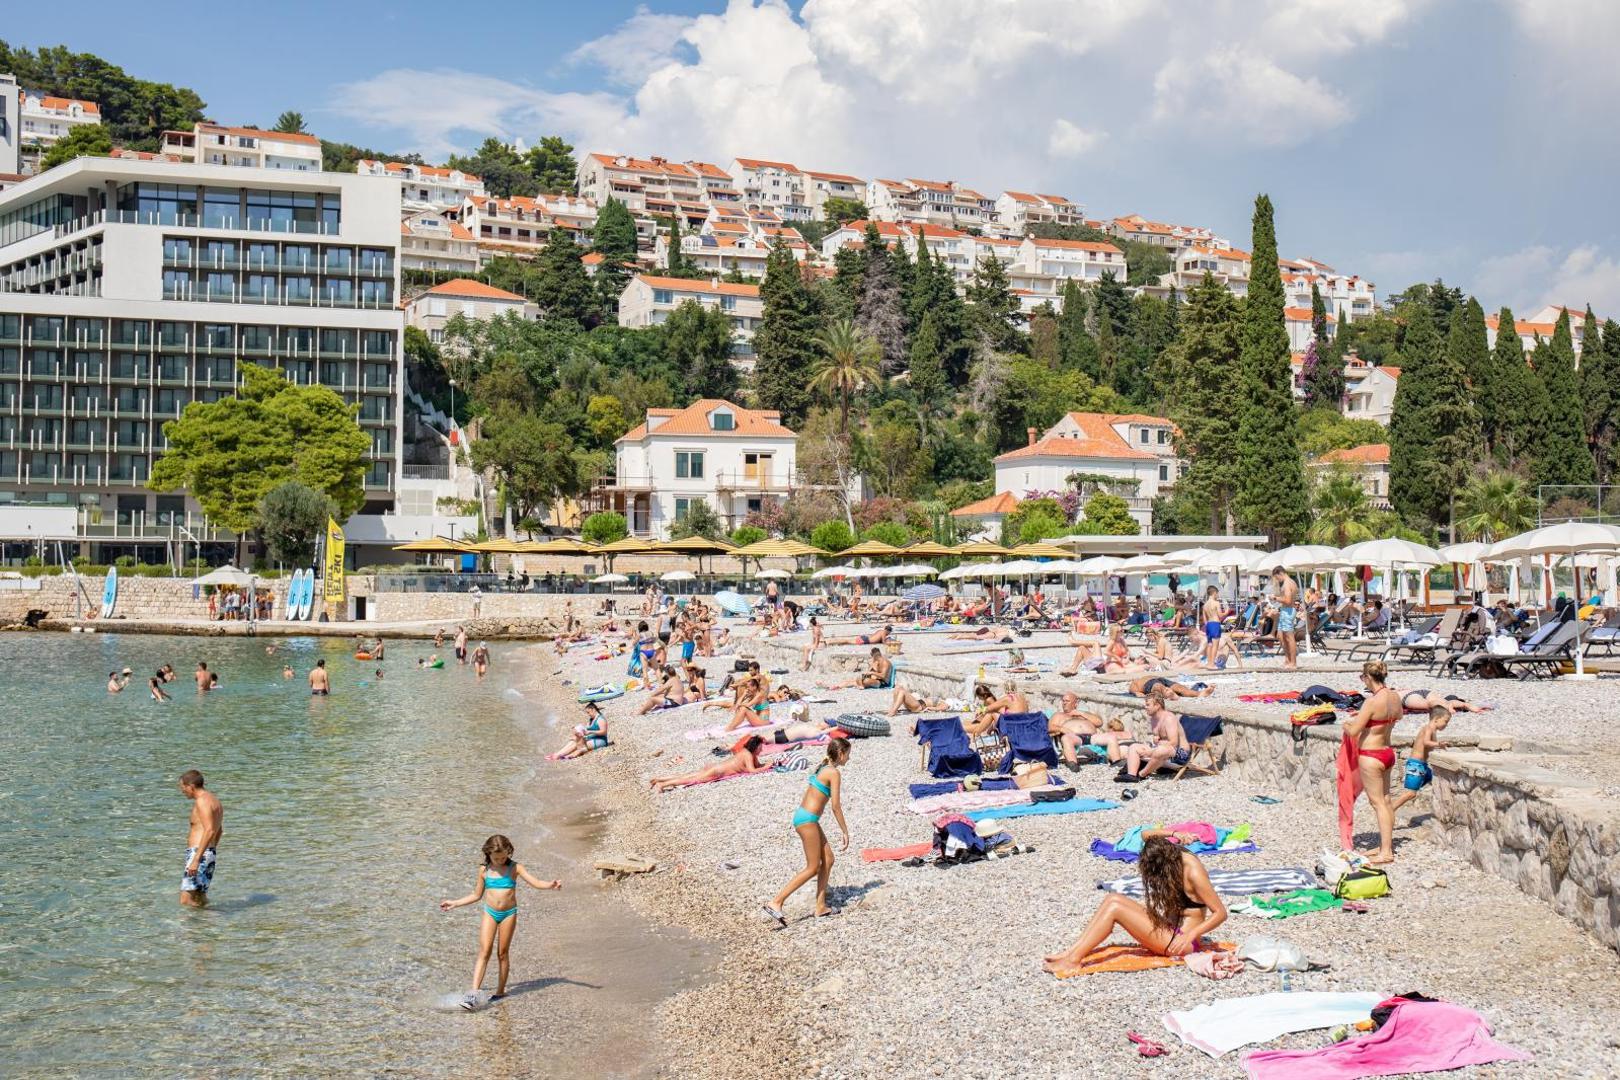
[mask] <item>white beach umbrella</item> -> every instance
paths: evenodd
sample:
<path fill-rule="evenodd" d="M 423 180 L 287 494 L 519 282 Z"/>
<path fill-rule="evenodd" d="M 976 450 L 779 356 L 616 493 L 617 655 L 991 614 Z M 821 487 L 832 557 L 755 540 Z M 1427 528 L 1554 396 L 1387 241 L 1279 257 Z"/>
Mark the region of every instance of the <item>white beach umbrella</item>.
<path fill-rule="evenodd" d="M 1144 553 L 1123 560 L 1117 568 L 1118 572 L 1134 574 L 1152 573 L 1171 568 L 1182 564 L 1168 562 L 1164 555 Z"/>
<path fill-rule="evenodd" d="M 628 582 L 629 578 L 625 575 L 617 573 L 606 573 L 590 579 L 591 583 L 596 584 L 615 584 Z"/>
<path fill-rule="evenodd" d="M 697 576 L 692 571 L 686 570 L 672 570 L 661 574 L 659 580 L 669 582 L 694 580 Z"/>
<path fill-rule="evenodd" d="M 1469 567 L 1469 588 L 1476 587 L 1477 580 L 1483 576 L 1483 568 L 1490 545 L 1482 542 L 1471 541 L 1455 543 L 1437 548 L 1438 552 L 1455 567 Z M 1484 591 L 1488 591 L 1489 583 L 1486 579 Z"/>
<path fill-rule="evenodd" d="M 753 576 L 756 579 L 784 579 L 792 576 L 790 572 L 781 569 L 773 568 L 758 570 Z"/>
<path fill-rule="evenodd" d="M 1449 561 L 1431 546 L 1394 537 L 1352 544 L 1342 549 L 1340 555 L 1345 562 L 1354 566 L 1365 565 L 1388 572 L 1393 580 L 1398 598 L 1404 587 L 1399 575 L 1403 569 L 1428 569 Z"/>
<path fill-rule="evenodd" d="M 998 576 L 1013 577 L 1024 577 L 1045 572 L 1042 564 L 1032 560 L 1012 560 L 997 565 Z"/>
<path fill-rule="evenodd" d="M 1491 545 L 1490 558 L 1523 558 L 1537 556 L 1575 557 L 1579 555 L 1620 551 L 1620 527 L 1580 522 L 1568 522 L 1542 527 Z M 1575 649 L 1575 678 L 1585 678 L 1584 663 L 1584 640 L 1578 640 Z M 1577 586 L 1580 573 L 1577 569 Z"/>
<path fill-rule="evenodd" d="M 1118 569 L 1124 560 L 1113 556 L 1094 556 L 1083 560 L 1079 564 L 1079 572 L 1087 576 L 1094 576 L 1105 577 Z"/>
<path fill-rule="evenodd" d="M 940 580 L 961 580 L 969 577 L 979 564 L 961 565 L 948 569 L 939 575 Z"/>
<path fill-rule="evenodd" d="M 1338 568 L 1347 565 L 1340 557 L 1338 548 L 1327 545 L 1294 545 L 1262 556 L 1255 564 L 1254 569 L 1260 572 L 1268 572 L 1277 566 L 1287 570 L 1313 570 Z"/>
<path fill-rule="evenodd" d="M 823 579 L 833 577 L 843 577 L 850 576 L 853 568 L 849 566 L 833 566 L 818 570 L 811 574 L 812 579 Z"/>
<path fill-rule="evenodd" d="M 932 576 L 938 573 L 937 568 L 928 564 L 915 563 L 911 564 L 905 564 L 888 570 L 886 576 L 906 577 L 913 576 Z"/>
<path fill-rule="evenodd" d="M 228 564 L 214 570 L 194 580 L 193 584 L 208 586 L 230 586 L 246 588 L 253 583 L 253 575 L 233 565 Z"/>

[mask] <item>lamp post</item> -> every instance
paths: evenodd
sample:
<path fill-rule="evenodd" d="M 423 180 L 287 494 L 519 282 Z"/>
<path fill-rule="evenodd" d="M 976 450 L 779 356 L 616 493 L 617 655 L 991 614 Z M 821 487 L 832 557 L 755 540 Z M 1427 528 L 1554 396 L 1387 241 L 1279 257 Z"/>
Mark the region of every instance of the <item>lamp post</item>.
<path fill-rule="evenodd" d="M 448 425 L 451 432 L 453 433 L 455 427 L 454 412 L 454 396 L 456 385 L 456 380 L 452 377 L 449 381 L 450 393 L 450 411 L 448 419 Z"/>

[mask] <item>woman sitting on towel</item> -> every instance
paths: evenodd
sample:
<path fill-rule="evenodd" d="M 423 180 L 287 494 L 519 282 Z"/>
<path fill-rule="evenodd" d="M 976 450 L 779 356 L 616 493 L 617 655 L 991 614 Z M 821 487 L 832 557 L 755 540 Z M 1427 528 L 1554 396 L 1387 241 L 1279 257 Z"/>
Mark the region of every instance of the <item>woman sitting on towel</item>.
<path fill-rule="evenodd" d="M 731 754 L 726 759 L 699 771 L 678 776 L 654 777 L 648 780 L 654 792 L 663 793 L 679 787 L 699 785 L 737 775 L 753 774 L 770 770 L 771 766 L 761 763 L 758 753 L 765 740 L 759 735 L 749 735 L 733 745 Z"/>
<path fill-rule="evenodd" d="M 1434 707 L 1441 707 L 1451 713 L 1466 712 L 1483 712 L 1491 710 L 1491 706 L 1473 704 L 1454 694 L 1442 695 L 1429 689 L 1419 689 L 1401 692 L 1402 707 L 1406 712 L 1428 714 Z"/>
<path fill-rule="evenodd" d="M 739 692 L 739 703 L 726 727 L 729 731 L 744 727 L 761 727 L 770 725 L 769 710 L 769 690 L 764 675 L 753 674 L 744 680 Z"/>
<path fill-rule="evenodd" d="M 1227 909 L 1212 885 L 1200 859 L 1182 850 L 1171 838 L 1161 835 L 1145 840 L 1138 865 L 1144 888 L 1143 902 L 1118 893 L 1108 893 L 1090 923 L 1071 949 L 1045 957 L 1043 969 L 1057 974 L 1078 963 L 1109 940 L 1117 926 L 1148 950 L 1159 955 L 1178 957 L 1200 950 L 1204 936 L 1226 921 Z"/>
<path fill-rule="evenodd" d="M 1364 704 L 1353 719 L 1344 725 L 1344 738 L 1353 743 L 1356 751 L 1354 758 L 1362 786 L 1374 810 L 1380 841 L 1378 850 L 1367 858 L 1368 864 L 1385 865 L 1394 861 L 1392 838 L 1394 815 L 1388 789 L 1390 775 L 1396 765 L 1396 754 L 1390 743 L 1393 727 L 1403 715 L 1401 696 L 1386 684 L 1388 667 L 1381 661 L 1368 661 L 1363 666 L 1361 677 L 1366 693 Z"/>
<path fill-rule="evenodd" d="M 994 727 L 1000 716 L 1006 713 L 1026 713 L 1031 711 L 1028 700 L 1015 682 L 1009 682 L 1005 694 L 1000 698 L 993 698 L 988 686 L 982 683 L 976 685 L 974 692 L 976 701 L 974 718 L 963 723 L 964 730 L 970 737 L 982 734 Z"/>
<path fill-rule="evenodd" d="M 902 685 L 897 685 L 892 693 L 890 708 L 887 715 L 892 717 L 903 711 L 909 713 L 932 712 L 960 712 L 965 710 L 965 703 L 957 699 L 944 698 L 932 699 L 923 694 L 919 694 Z"/>

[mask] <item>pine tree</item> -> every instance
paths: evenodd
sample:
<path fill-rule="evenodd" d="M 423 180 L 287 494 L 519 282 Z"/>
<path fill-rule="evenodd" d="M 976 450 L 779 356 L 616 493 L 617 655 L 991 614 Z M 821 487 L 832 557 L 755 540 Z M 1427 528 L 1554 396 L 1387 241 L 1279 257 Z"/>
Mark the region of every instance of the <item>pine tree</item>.
<path fill-rule="evenodd" d="M 592 320 L 596 297 L 591 283 L 584 269 L 581 250 L 562 228 L 553 228 L 548 236 L 546 245 L 537 259 L 537 271 L 534 281 L 533 299 L 547 319 L 572 320 L 582 326 L 588 326 Z"/>
<path fill-rule="evenodd" d="M 1593 456 L 1597 482 L 1606 483 L 1610 464 L 1610 451 L 1614 438 L 1615 405 L 1612 393 L 1613 374 L 1609 369 L 1609 359 L 1601 328 L 1588 304 L 1584 317 L 1582 346 L 1579 359 L 1579 379 L 1584 409 L 1587 441 Z"/>
<path fill-rule="evenodd" d="M 816 343 L 817 317 L 815 298 L 806 284 L 797 261 L 785 244 L 774 244 L 767 259 L 765 276 L 761 286 L 763 319 L 754 339 L 756 362 L 754 373 L 755 395 L 761 407 L 780 411 L 784 425 L 794 427 L 804 419 L 811 401 L 807 381 L 820 356 Z"/>
<path fill-rule="evenodd" d="M 1503 307 L 1498 314 L 1497 339 L 1491 355 L 1488 376 L 1480 386 L 1478 393 L 1480 413 L 1484 417 L 1488 443 L 1496 459 L 1505 467 L 1517 468 L 1527 463 L 1533 446 L 1538 419 L 1533 413 L 1530 386 L 1533 374 L 1529 369 L 1511 308 Z"/>
<path fill-rule="evenodd" d="M 1112 324 L 1111 328 L 1115 337 L 1123 337 L 1129 333 L 1131 298 L 1123 283 L 1117 280 L 1112 271 L 1104 271 L 1097 285 L 1093 305 L 1099 322 L 1098 333 L 1100 337 L 1100 321 L 1105 315 Z"/>
<path fill-rule="evenodd" d="M 1319 348 L 1327 345 L 1329 336 L 1327 330 L 1328 324 L 1326 306 L 1317 283 L 1313 281 L 1311 287 L 1311 295 L 1312 327 L 1313 337 Z"/>
<path fill-rule="evenodd" d="M 909 359 L 910 385 L 917 397 L 925 414 L 932 411 L 945 400 L 949 392 L 942 361 L 942 347 L 937 318 L 933 312 L 927 312 L 910 340 Z"/>
<path fill-rule="evenodd" d="M 633 264 L 637 257 L 637 236 L 634 218 L 623 204 L 615 199 L 610 198 L 600 211 L 593 231 L 592 251 L 602 257 L 593 278 L 601 309 L 610 318 L 616 313 L 618 302 L 629 276 L 625 264 Z"/>
<path fill-rule="evenodd" d="M 875 225 L 869 222 L 867 229 L 863 271 L 857 298 L 854 325 L 877 343 L 881 351 L 883 374 L 891 375 L 903 369 L 906 359 L 905 316 L 903 298 L 894 270 L 890 252 L 877 233 Z"/>
<path fill-rule="evenodd" d="M 1595 482 L 1595 470 L 1585 433 L 1585 418 L 1567 309 L 1560 316 L 1543 360 L 1538 365 L 1537 371 L 1547 391 L 1550 411 L 1536 463 L 1535 478 L 1538 484 L 1565 485 L 1591 484 Z"/>
<path fill-rule="evenodd" d="M 1409 305 L 1401 354 L 1401 369 L 1389 429 L 1390 459 L 1390 497 L 1396 511 L 1413 523 L 1447 521 L 1449 503 L 1480 456 L 1479 425 L 1468 396 L 1466 366 L 1473 331 L 1464 312 L 1453 318 L 1448 339 L 1443 344 L 1426 305 Z M 1483 334 L 1482 312 L 1478 331 Z"/>
<path fill-rule="evenodd" d="M 1290 349 L 1284 321 L 1285 300 L 1281 281 L 1271 200 L 1264 194 L 1257 196 L 1253 218 L 1251 277 L 1243 313 L 1242 360 L 1243 401 L 1238 441 L 1239 481 L 1236 504 L 1238 515 L 1245 527 L 1266 533 L 1276 543 L 1302 535 L 1309 520 L 1309 501 L 1298 439 L 1296 408 L 1293 400 Z"/>
<path fill-rule="evenodd" d="M 669 230 L 667 239 L 666 262 L 666 270 L 675 275 L 681 275 L 689 272 L 689 261 L 681 248 L 682 230 L 679 216 L 672 216 L 669 220 Z"/>
<path fill-rule="evenodd" d="M 967 297 L 977 330 L 985 337 L 991 348 L 999 352 L 1020 351 L 1019 318 L 1019 305 L 1012 293 L 1004 264 L 996 256 L 984 256 L 979 260 L 967 292 Z"/>
<path fill-rule="evenodd" d="M 931 256 L 926 245 L 919 245 L 907 302 L 908 314 L 913 324 L 920 324 L 924 315 L 931 312 L 935 315 L 941 350 L 942 366 L 950 386 L 959 387 L 966 383 L 973 351 L 967 307 L 957 291 L 954 276 L 944 260 Z"/>
<path fill-rule="evenodd" d="M 1201 505 L 1208 507 L 1207 531 L 1214 535 L 1227 532 L 1240 477 L 1238 450 L 1239 418 L 1242 412 L 1241 327 L 1236 302 L 1227 289 L 1207 273 L 1201 284 L 1190 290 L 1182 317 L 1183 331 L 1179 340 L 1166 351 L 1166 365 L 1170 373 L 1167 401 L 1178 428 L 1177 454 L 1189 462 L 1189 470 L 1177 483 L 1178 490 L 1185 489 Z"/>
<path fill-rule="evenodd" d="M 1094 381 L 1098 381 L 1097 346 L 1087 327 L 1089 304 L 1088 295 L 1077 282 L 1071 279 L 1065 283 L 1062 311 L 1059 323 L 1059 342 L 1060 366 L 1066 369 L 1081 371 Z"/>
<path fill-rule="evenodd" d="M 1119 350 L 1114 335 L 1111 319 L 1104 312 L 1099 316 L 1096 346 L 1097 383 L 1112 389 L 1118 389 L 1116 380 L 1119 374 Z"/>
<path fill-rule="evenodd" d="M 907 339 L 917 324 L 910 319 L 909 308 L 909 301 L 914 273 L 914 266 L 905 244 L 897 243 L 889 253 L 889 262 L 898 293 L 898 308 L 903 321 L 903 331 Z M 926 246 L 920 243 L 919 248 Z"/>

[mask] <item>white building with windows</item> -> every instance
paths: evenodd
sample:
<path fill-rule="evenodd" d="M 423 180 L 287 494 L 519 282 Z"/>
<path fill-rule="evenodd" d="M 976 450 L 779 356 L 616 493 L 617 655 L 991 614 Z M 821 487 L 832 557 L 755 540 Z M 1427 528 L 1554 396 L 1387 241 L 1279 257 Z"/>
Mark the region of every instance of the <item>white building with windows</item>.
<path fill-rule="evenodd" d="M 662 325 L 681 304 L 689 301 L 722 311 L 730 317 L 733 327 L 733 363 L 745 371 L 751 371 L 754 363 L 753 338 L 763 318 L 763 306 L 758 285 L 723 282 L 716 279 L 687 279 L 638 274 L 628 282 L 620 298 L 618 312 L 619 325 L 629 327 L 646 327 Z"/>
<path fill-rule="evenodd" d="M 1028 429 L 1028 444 L 994 458 L 995 491 L 1022 500 L 1032 491 L 1064 491 L 1071 476 L 1107 478 L 1106 487 L 1125 498 L 1132 514 L 1148 533 L 1152 527 L 1151 499 L 1169 490 L 1185 470 L 1185 464 L 1176 456 L 1174 424 L 1166 418 L 1137 414 L 1107 414 L 1071 412 L 1037 438 L 1036 428 Z"/>
<path fill-rule="evenodd" d="M 455 169 L 400 162 L 384 162 L 362 158 L 356 164 L 356 172 L 361 175 L 390 177 L 401 184 L 403 209 L 408 212 L 430 209 L 437 211 L 458 211 L 469 197 L 486 195 L 481 177 Z"/>
<path fill-rule="evenodd" d="M 423 330 L 434 343 L 443 343 L 445 326 L 456 316 L 474 320 L 497 318 L 510 314 L 529 320 L 538 318 L 538 307 L 522 296 L 470 279 L 455 279 L 434 286 L 412 298 L 406 305 L 406 324 Z"/>
<path fill-rule="evenodd" d="M 786 162 L 747 158 L 735 158 L 730 167 L 730 172 L 743 197 L 744 208 L 767 208 L 778 214 L 783 222 L 795 223 L 809 221 L 814 217 L 805 174 L 795 165 Z"/>
<path fill-rule="evenodd" d="M 729 531 L 741 525 L 749 513 L 760 511 L 766 503 L 782 501 L 798 484 L 796 461 L 797 434 L 781 424 L 778 412 L 746 409 L 722 399 L 702 399 L 682 409 L 648 409 L 642 422 L 615 441 L 615 473 L 595 486 L 581 511 L 613 510 L 624 515 L 632 536 L 665 539 L 674 523 L 684 518 L 694 504 L 705 503 L 721 517 Z"/>
<path fill-rule="evenodd" d="M 545 247 L 552 229 L 561 228 L 578 244 L 587 245 L 596 220 L 597 207 L 590 199 L 566 195 L 516 196 L 509 198 L 474 195 L 464 200 L 459 215 L 460 222 L 478 245 L 481 264 L 497 256 L 534 257 Z"/>
<path fill-rule="evenodd" d="M 810 209 L 812 219 L 821 220 L 826 218 L 826 204 L 829 199 L 840 199 L 863 203 L 866 196 L 866 181 L 853 175 L 805 170 L 802 175 L 803 192 Z"/>
<path fill-rule="evenodd" d="M 1319 482 L 1332 470 L 1341 469 L 1347 471 L 1358 480 L 1371 505 L 1376 508 L 1386 510 L 1390 508 L 1390 446 L 1386 443 L 1377 443 L 1331 451 L 1320 456 L 1310 463 L 1314 478 Z"/>
<path fill-rule="evenodd" d="M 1009 235 L 1020 237 L 1028 233 L 1036 225 L 1080 226 L 1085 224 L 1083 207 L 1062 196 L 1007 190 L 996 201 L 999 222 Z"/>
<path fill-rule="evenodd" d="M 638 158 L 621 154 L 591 153 L 580 158 L 576 175 L 576 189 L 580 197 L 588 199 L 598 206 L 604 205 L 609 198 L 614 198 L 636 214 L 673 212 L 669 207 L 706 207 L 712 198 L 726 202 L 735 187 L 732 176 L 714 164 L 698 161 L 676 162 L 660 157 Z"/>
<path fill-rule="evenodd" d="M 168 130 L 162 133 L 161 152 L 176 156 L 182 161 L 196 164 L 313 172 L 322 171 L 322 152 L 319 140 L 311 134 L 279 132 L 199 122 L 189 131 Z"/>
<path fill-rule="evenodd" d="M 1192 246 L 1223 248 L 1231 246 L 1206 227 L 1176 225 L 1149 220 L 1138 214 L 1114 218 L 1106 227 L 1107 232 L 1121 239 L 1151 244 L 1169 249 L 1173 251 Z"/>
<path fill-rule="evenodd" d="M 1057 279 L 1061 282 L 1073 279 L 1085 283 L 1099 282 L 1105 274 L 1112 274 L 1116 281 L 1124 284 L 1128 271 L 1125 255 L 1121 249 L 1110 243 L 1100 242 L 1034 238 L 1026 236 L 1021 243 L 1016 264 L 1027 271 Z"/>
<path fill-rule="evenodd" d="M 277 369 L 298 384 L 324 384 L 357 408 L 359 424 L 370 440 L 364 483 L 367 516 L 391 510 L 399 485 L 403 313 L 399 306 L 399 188 L 384 181 L 355 175 L 82 157 L 0 192 L 0 505 L 41 503 L 76 508 L 83 541 L 157 544 L 189 534 L 204 540 L 221 535 L 185 493 L 155 494 L 147 488 L 152 462 L 166 447 L 163 425 L 194 403 L 235 395 L 247 363 Z"/>
<path fill-rule="evenodd" d="M 478 272 L 480 265 L 479 247 L 470 231 L 459 222 L 433 210 L 420 210 L 403 217 L 401 224 L 401 260 L 403 269 L 446 270 L 471 274 Z"/>
<path fill-rule="evenodd" d="M 23 159 L 37 169 L 42 153 L 77 127 L 101 124 L 100 108 L 96 102 L 38 94 L 22 90 L 19 97 L 19 113 L 20 121 L 19 142 Z"/>
<path fill-rule="evenodd" d="M 20 107 L 20 93 L 14 76 L 8 73 L 0 73 L 0 190 L 21 180 Z"/>
<path fill-rule="evenodd" d="M 1355 357 L 1346 362 L 1345 373 L 1346 389 L 1342 413 L 1347 419 L 1367 419 L 1388 426 L 1393 411 L 1393 404 L 1401 369 L 1390 365 L 1372 365 Z"/>

